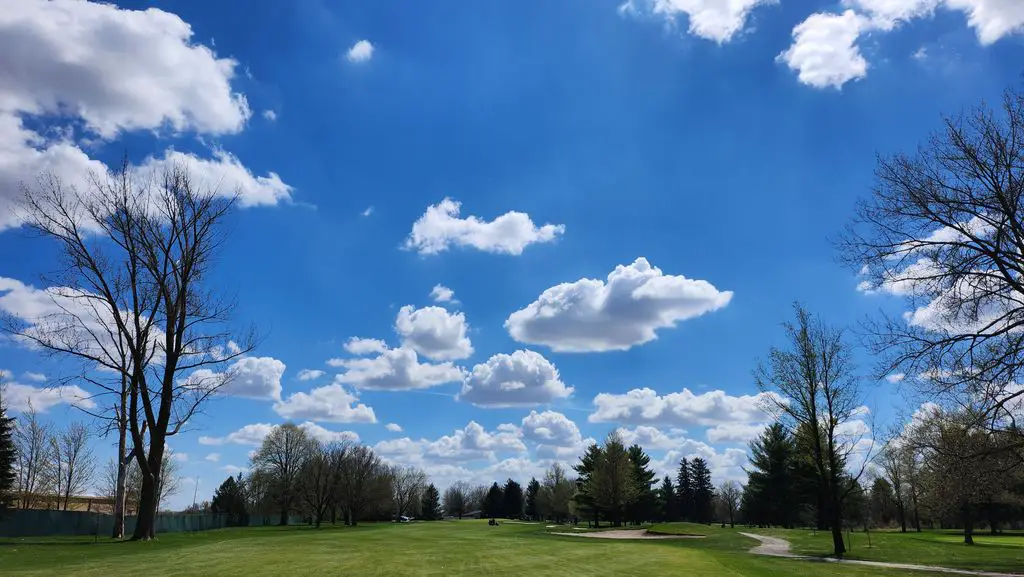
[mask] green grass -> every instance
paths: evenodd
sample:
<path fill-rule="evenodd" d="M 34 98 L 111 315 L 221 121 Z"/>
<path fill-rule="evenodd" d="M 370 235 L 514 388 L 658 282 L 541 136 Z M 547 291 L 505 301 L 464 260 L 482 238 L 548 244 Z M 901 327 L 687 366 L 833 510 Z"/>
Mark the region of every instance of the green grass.
<path fill-rule="evenodd" d="M 1024 572 L 1024 536 L 1019 533 L 993 536 L 981 533 L 975 535 L 975 545 L 964 545 L 961 531 L 933 531 L 900 533 L 893 531 L 873 531 L 870 535 L 870 548 L 866 533 L 854 531 L 850 534 L 843 532 L 849 549 L 846 558 L 904 563 L 1001 572 Z M 831 533 L 821 531 L 773 529 L 751 529 L 746 532 L 779 537 L 790 541 L 794 553 L 813 556 L 826 556 L 832 553 Z"/>
<path fill-rule="evenodd" d="M 318 530 L 306 527 L 232 529 L 197 533 L 166 534 L 149 543 L 98 541 L 88 538 L 0 539 L 0 575 L 93 575 L 97 576 L 144 575 L 321 575 L 443 575 L 466 574 L 495 575 L 627 575 L 756 576 L 901 575 L 869 567 L 839 566 L 755 556 L 746 551 L 756 543 L 733 530 L 691 525 L 660 526 L 662 530 L 707 533 L 706 539 L 670 541 L 620 541 L 550 535 L 554 530 L 541 525 L 504 523 L 498 527 L 488 527 L 485 521 L 454 521 L 450 522 L 365 525 L 357 528 L 327 527 Z"/>

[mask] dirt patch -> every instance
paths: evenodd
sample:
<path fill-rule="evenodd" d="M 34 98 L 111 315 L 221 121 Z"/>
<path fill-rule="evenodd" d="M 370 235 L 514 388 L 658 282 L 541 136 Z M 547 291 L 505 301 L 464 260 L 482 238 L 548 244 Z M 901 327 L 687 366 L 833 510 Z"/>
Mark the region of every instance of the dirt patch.
<path fill-rule="evenodd" d="M 609 531 L 600 531 L 581 533 L 574 533 L 552 532 L 552 535 L 572 536 L 577 537 L 604 539 L 647 540 L 688 539 L 704 538 L 704 535 L 676 535 L 656 534 L 641 530 L 613 530 Z"/>

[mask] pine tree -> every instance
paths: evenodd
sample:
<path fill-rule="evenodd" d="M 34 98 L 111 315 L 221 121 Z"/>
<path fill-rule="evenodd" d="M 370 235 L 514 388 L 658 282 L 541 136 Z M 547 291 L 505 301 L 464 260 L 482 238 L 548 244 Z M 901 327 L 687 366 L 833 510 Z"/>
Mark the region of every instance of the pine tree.
<path fill-rule="evenodd" d="M 594 474 L 597 467 L 603 458 L 604 454 L 603 448 L 594 443 L 587 447 L 579 462 L 573 468 L 577 475 L 577 491 L 574 500 L 578 511 L 585 517 L 592 519 L 595 527 L 600 527 L 601 511 L 595 502 L 594 483 Z"/>
<path fill-rule="evenodd" d="M 764 432 L 750 444 L 750 462 L 751 468 L 748 474 L 747 489 L 744 494 L 744 511 L 749 521 L 759 525 L 791 527 L 793 523 L 796 499 L 800 492 L 794 485 L 795 479 L 795 446 L 792 439 L 780 423 L 775 423 L 766 428 Z"/>
<path fill-rule="evenodd" d="M 502 510 L 503 502 L 503 492 L 501 487 L 495 481 L 488 491 L 483 503 L 482 510 L 483 515 L 487 517 L 494 518 L 501 517 L 503 512 Z"/>
<path fill-rule="evenodd" d="M 441 501 L 440 493 L 434 484 L 430 484 L 424 491 L 421 504 L 422 510 L 421 515 L 423 519 L 430 521 L 438 520 L 442 518 Z"/>
<path fill-rule="evenodd" d="M 696 523 L 710 523 L 713 517 L 714 509 L 714 489 L 710 471 L 704 458 L 696 457 L 691 464 L 691 478 L 693 489 L 693 518 Z"/>
<path fill-rule="evenodd" d="M 693 483 L 688 458 L 681 459 L 678 471 L 676 488 L 677 494 L 677 504 L 679 517 L 685 521 L 693 521 Z"/>
<path fill-rule="evenodd" d="M 669 522 L 677 521 L 678 517 L 677 496 L 670 476 L 665 476 L 661 485 L 658 491 L 658 497 L 659 511 L 662 521 Z"/>
<path fill-rule="evenodd" d="M 526 491 L 526 499 L 525 514 L 527 518 L 532 521 L 539 520 L 538 501 L 538 495 L 541 489 L 540 482 L 535 478 L 531 478 Z"/>
<path fill-rule="evenodd" d="M 627 506 L 627 521 L 637 524 L 653 519 L 657 513 L 656 509 L 657 499 L 653 487 L 656 480 L 656 473 L 649 468 L 650 458 L 637 443 L 628 448 L 629 457 L 632 468 L 632 481 L 634 485 L 634 493 L 632 502 Z"/>
<path fill-rule="evenodd" d="M 504 517 L 508 519 L 520 519 L 523 515 L 523 491 L 521 485 L 512 479 L 508 479 L 503 489 L 503 499 L 502 512 Z"/>
<path fill-rule="evenodd" d="M 240 486 L 234 477 L 229 476 L 215 491 L 210 507 L 211 511 L 216 514 L 227 514 L 227 526 L 248 526 L 248 518 L 244 496 Z"/>
<path fill-rule="evenodd" d="M 16 483 L 14 467 L 16 460 L 16 450 L 13 438 L 13 432 L 15 424 L 14 418 L 7 416 L 3 395 L 6 391 L 0 382 L 0 512 L 11 506 Z"/>

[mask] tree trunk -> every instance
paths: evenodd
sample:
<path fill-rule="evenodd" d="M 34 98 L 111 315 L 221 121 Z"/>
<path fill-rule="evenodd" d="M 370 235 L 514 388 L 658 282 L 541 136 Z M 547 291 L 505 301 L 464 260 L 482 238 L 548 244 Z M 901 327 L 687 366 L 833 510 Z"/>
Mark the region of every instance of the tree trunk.
<path fill-rule="evenodd" d="M 139 508 L 137 515 L 135 530 L 131 540 L 150 540 L 155 538 L 155 528 L 156 512 L 159 498 L 156 487 L 157 483 L 156 477 L 143 475 L 142 486 L 140 493 Z"/>
<path fill-rule="evenodd" d="M 125 505 L 126 495 L 127 470 L 126 453 L 127 438 L 126 422 L 120 422 L 118 428 L 117 475 L 115 493 L 115 500 L 113 514 L 113 521 L 112 538 L 117 539 L 123 538 L 124 534 Z M 124 410 L 123 402 L 122 404 L 122 415 Z"/>
<path fill-rule="evenodd" d="M 901 529 L 901 533 L 906 533 L 907 531 L 906 514 L 905 507 L 901 501 L 899 501 L 897 507 L 898 519 Z"/>
<path fill-rule="evenodd" d="M 974 545 L 973 534 L 973 526 L 974 522 L 969 505 L 964 505 L 962 508 L 964 531 L 964 543 L 968 545 Z"/>
<path fill-rule="evenodd" d="M 830 512 L 831 530 L 833 538 L 834 555 L 840 558 L 845 554 L 846 548 L 842 534 L 842 515 L 838 492 L 839 488 L 837 484 L 833 484 L 831 488 L 832 495 L 830 505 Z"/>

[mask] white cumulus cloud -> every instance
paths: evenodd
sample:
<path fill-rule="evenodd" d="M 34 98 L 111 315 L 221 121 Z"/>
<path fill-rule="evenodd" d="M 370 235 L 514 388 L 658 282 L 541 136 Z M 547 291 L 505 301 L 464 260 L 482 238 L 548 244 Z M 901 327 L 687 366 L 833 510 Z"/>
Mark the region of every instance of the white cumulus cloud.
<path fill-rule="evenodd" d="M 344 346 L 346 351 L 354 355 L 366 355 L 385 352 L 388 348 L 383 340 L 353 337 L 348 340 Z"/>
<path fill-rule="evenodd" d="M 364 63 L 369 61 L 373 56 L 376 47 L 368 40 L 359 40 L 347 51 L 346 56 L 349 62 L 356 63 Z"/>
<path fill-rule="evenodd" d="M 260 445 L 265 437 L 270 433 L 274 425 L 266 423 L 253 423 L 245 426 L 223 437 L 200 436 L 198 442 L 203 445 L 215 445 L 234 444 L 254 446 Z"/>
<path fill-rule="evenodd" d="M 4 403 L 9 410 L 23 412 L 33 409 L 41 413 L 46 413 L 52 408 L 63 404 L 88 409 L 94 408 L 96 404 L 91 398 L 91 394 L 76 385 L 68 385 L 53 387 L 36 387 L 15 382 L 6 382 L 3 386 Z"/>
<path fill-rule="evenodd" d="M 450 362 L 438 363 L 420 362 L 416 352 L 410 348 L 401 347 L 393 349 L 386 349 L 374 358 L 332 359 L 328 363 L 346 370 L 334 378 L 337 383 L 349 384 L 361 389 L 384 390 L 403 390 L 424 389 L 443 384 L 462 381 L 464 371 Z"/>
<path fill-rule="evenodd" d="M 281 416 L 288 419 L 307 419 L 313 421 L 344 423 L 376 423 L 376 417 L 372 408 L 364 404 L 358 402 L 358 398 L 339 384 L 333 384 L 316 388 L 308 392 L 297 392 L 282 401 L 274 404 L 274 410 Z"/>
<path fill-rule="evenodd" d="M 205 387 L 218 386 L 218 394 L 241 397 L 245 398 L 279 400 L 282 392 L 281 379 L 286 367 L 284 363 L 272 357 L 243 357 L 230 364 L 224 372 L 215 372 L 209 369 L 200 369 L 191 373 L 187 380 L 191 382 L 202 383 Z"/>
<path fill-rule="evenodd" d="M 867 76 L 868 64 L 857 46 L 858 37 L 870 26 L 870 21 L 852 10 L 847 10 L 841 14 L 825 13 L 812 14 L 794 28 L 792 45 L 777 58 L 798 73 L 799 82 L 817 88 L 833 87 L 839 89 L 847 82 Z"/>
<path fill-rule="evenodd" d="M 771 420 L 771 416 L 765 411 L 765 396 L 773 393 L 734 396 L 720 390 L 696 394 L 685 388 L 681 391 L 662 395 L 649 388 L 631 390 L 624 394 L 600 393 L 593 400 L 595 411 L 587 418 L 591 422 L 618 422 L 626 424 L 656 424 L 686 427 L 691 425 L 710 426 L 732 423 L 760 423 Z"/>
<path fill-rule="evenodd" d="M 486 221 L 474 216 L 460 218 L 461 203 L 445 197 L 439 204 L 428 207 L 425 213 L 416 221 L 404 246 L 423 255 L 437 254 L 453 247 L 471 247 L 485 252 L 520 255 L 527 246 L 536 243 L 551 242 L 564 232 L 564 225 L 547 224 L 537 227 L 527 213 L 511 211 L 497 217 L 491 221 Z"/>
<path fill-rule="evenodd" d="M 401 307 L 396 320 L 395 329 L 402 340 L 403 345 L 432 360 L 450 360 L 465 359 L 473 353 L 473 348 L 469 339 L 466 335 L 468 327 L 464 314 L 460 312 L 452 313 L 442 307 L 430 306 L 418 309 L 410 305 Z"/>
<path fill-rule="evenodd" d="M 323 443 L 347 442 L 358 443 L 360 439 L 357 433 L 350 431 L 332 431 L 312 422 L 308 421 L 299 425 L 309 436 Z"/>
<path fill-rule="evenodd" d="M 454 299 L 454 290 L 439 284 L 436 284 L 431 291 L 430 296 L 435 302 L 443 303 L 444 302 L 452 302 Z"/>
<path fill-rule="evenodd" d="M 642 257 L 627 266 L 619 265 L 607 276 L 607 281 L 584 278 L 571 283 L 564 283 L 547 289 L 532 303 L 508 317 L 504 325 L 511 336 L 519 342 L 545 345 L 559 352 L 597 352 L 629 349 L 657 338 L 656 330 L 674 327 L 678 322 L 697 317 L 726 306 L 732 298 L 732 291 L 720 291 L 707 281 L 665 274 Z"/>
<path fill-rule="evenodd" d="M 402 432 L 403 430 L 401 426 L 395 423 L 388 423 L 385 427 L 387 431 L 396 432 Z"/>
<path fill-rule="evenodd" d="M 315 380 L 321 377 L 325 374 L 325 371 L 313 369 L 303 369 L 298 372 L 297 378 L 301 381 L 306 381 Z"/>
<path fill-rule="evenodd" d="M 688 27 L 689 34 L 720 43 L 726 43 L 743 30 L 751 11 L 757 6 L 773 4 L 778 0 L 626 0 L 619 8 L 621 13 L 654 15 L 664 18 L 671 24 L 675 25 L 680 16 L 685 15 L 689 22 Z"/>
<path fill-rule="evenodd" d="M 485 362 L 475 366 L 463 383 L 458 399 L 483 407 L 502 407 L 533 406 L 550 403 L 556 400 L 569 397 L 574 389 L 562 382 L 555 366 L 539 353 L 528 350 L 520 350 L 510 354 L 496 354 Z"/>

